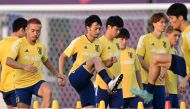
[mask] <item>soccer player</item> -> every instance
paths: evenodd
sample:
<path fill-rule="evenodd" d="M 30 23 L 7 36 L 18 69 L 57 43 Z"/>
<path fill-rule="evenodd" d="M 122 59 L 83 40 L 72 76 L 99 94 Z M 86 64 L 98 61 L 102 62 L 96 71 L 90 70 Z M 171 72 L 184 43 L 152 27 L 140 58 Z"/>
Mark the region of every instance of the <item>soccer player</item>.
<path fill-rule="evenodd" d="M 190 78 L 189 68 L 190 68 L 190 45 L 189 37 L 190 27 L 188 23 L 187 22 L 187 8 L 184 4 L 180 3 L 174 3 L 169 7 L 167 11 L 167 15 L 168 15 L 172 26 L 173 26 L 174 29 L 180 29 L 178 30 L 182 31 L 182 50 L 184 57 L 185 58 L 176 55 L 164 54 L 157 54 L 153 56 L 154 61 L 153 59 L 149 70 L 149 84 L 146 90 L 139 90 L 141 91 L 133 90 L 133 92 L 137 95 L 139 95 L 144 97 L 146 102 L 148 102 L 152 99 L 151 96 L 154 93 L 152 93 L 155 87 L 155 82 L 158 77 L 159 73 L 161 67 L 164 67 L 170 70 L 174 73 L 183 77 L 185 77 L 179 87 L 180 91 L 183 92 L 185 91 Z"/>
<path fill-rule="evenodd" d="M 121 29 L 120 33 L 117 37 L 118 41 L 119 41 L 119 45 L 121 52 L 120 57 L 121 67 L 121 71 L 123 75 L 122 84 L 122 89 L 124 101 L 123 107 L 126 108 L 137 108 L 138 102 L 142 101 L 142 98 L 136 96 L 130 92 L 130 89 L 133 88 L 139 89 L 143 89 L 140 72 L 141 66 L 135 51 L 134 49 L 128 47 L 127 44 L 129 40 L 128 39 L 130 38 L 130 34 L 128 30 L 124 28 L 122 29 Z"/>
<path fill-rule="evenodd" d="M 153 31 L 145 35 L 140 37 L 136 51 L 140 62 L 143 69 L 142 70 L 141 76 L 142 76 L 143 87 L 146 89 L 147 87 L 149 74 L 150 62 L 152 59 L 153 54 L 160 53 L 164 54 L 169 53 L 170 49 L 170 45 L 166 38 L 162 33 L 164 30 L 166 24 L 167 18 L 164 13 L 156 13 L 152 15 L 151 20 L 151 25 L 153 29 Z M 145 107 L 151 107 L 151 105 L 152 105 L 154 109 L 163 109 L 165 105 L 165 82 L 158 79 L 156 82 L 156 85 L 154 91 L 153 99 L 152 103 L 146 104 L 145 102 Z M 164 70 L 161 71 L 164 72 Z M 160 76 L 162 76 L 161 74 Z"/>
<path fill-rule="evenodd" d="M 175 3 L 173 4 L 169 7 L 167 11 L 167 15 L 168 15 L 172 26 L 176 29 L 180 29 L 182 33 L 182 45 L 181 45 L 183 56 L 185 60 L 186 64 L 187 72 L 188 75 L 183 79 L 182 83 L 181 83 L 179 88 L 181 92 L 185 92 L 188 83 L 190 78 L 190 26 L 187 21 L 187 16 L 188 12 L 187 8 L 184 4 L 180 3 Z"/>
<path fill-rule="evenodd" d="M 121 17 L 117 16 L 111 16 L 107 19 L 106 24 L 106 31 L 104 35 L 99 38 L 100 41 L 104 47 L 104 49 L 102 52 L 101 58 L 104 60 L 106 60 L 112 57 L 116 57 L 118 61 L 111 66 L 110 68 L 106 68 L 107 71 L 109 75 L 112 79 L 116 78 L 115 80 L 119 80 L 117 78 L 120 77 L 121 73 L 120 60 L 120 52 L 118 40 L 116 38 L 120 32 L 121 28 L 123 27 L 124 23 Z M 98 105 L 101 100 L 104 100 L 105 102 L 106 107 L 109 105 L 110 108 L 120 108 L 123 104 L 123 98 L 122 93 L 121 84 L 117 84 L 119 85 L 118 88 L 114 94 L 111 94 L 106 90 L 108 86 L 107 85 L 102 79 L 99 74 L 98 76 L 97 74 L 96 81 L 97 86 L 98 84 L 97 95 L 97 103 Z"/>
<path fill-rule="evenodd" d="M 172 72 L 173 71 L 168 70 L 166 74 L 166 84 L 167 94 L 168 92 L 167 100 L 170 100 L 171 104 L 171 107 L 174 108 L 179 108 L 179 104 L 178 97 L 177 92 L 178 94 L 178 79 L 177 75 Z M 173 47 L 175 46 L 179 43 L 178 42 L 180 35 L 180 30 L 176 29 L 174 29 L 170 24 L 166 29 L 166 36 L 169 42 L 170 42 L 171 48 L 171 52 L 169 53 L 177 55 L 177 50 Z"/>
<path fill-rule="evenodd" d="M 15 69 L 14 71 L 15 73 L 14 79 L 15 83 L 15 88 L 17 107 L 20 108 L 29 108 L 31 104 L 32 94 L 34 94 L 40 97 L 42 97 L 43 101 L 42 102 L 42 108 L 46 108 L 50 107 L 52 96 L 52 91 L 49 86 L 47 82 L 45 82 L 42 76 L 42 63 L 54 74 L 55 74 L 60 78 L 62 79 L 62 84 L 64 80 L 65 82 L 65 77 L 57 72 L 50 61 L 47 56 L 45 47 L 38 39 L 40 35 L 42 26 L 40 20 L 36 18 L 32 18 L 28 20 L 27 24 L 26 33 L 26 37 L 21 38 L 15 41 L 12 46 L 11 51 L 7 59 L 6 64 L 11 67 Z"/>
<path fill-rule="evenodd" d="M 16 100 L 14 84 L 13 78 L 14 76 L 14 69 L 6 65 L 6 60 L 8 56 L 11 51 L 11 49 L 13 42 L 20 38 L 25 36 L 25 29 L 27 25 L 27 20 L 23 18 L 18 18 L 13 22 L 12 27 L 13 33 L 8 37 L 0 41 L 0 61 L 2 66 L 1 77 L 1 83 L 3 98 L 7 106 L 7 108 L 11 108 L 16 107 Z"/>
<path fill-rule="evenodd" d="M 78 93 L 80 97 L 82 105 L 82 107 L 95 107 L 95 93 L 94 86 L 91 80 L 92 77 L 94 72 L 97 72 L 103 79 L 107 84 L 112 84 L 111 79 L 108 75 L 106 70 L 104 66 L 110 67 L 114 63 L 118 61 L 115 57 L 111 57 L 107 60 L 103 60 L 99 57 L 102 53 L 103 48 L 99 40 L 97 39 L 100 33 L 101 29 L 102 23 L 98 15 L 91 15 L 85 19 L 85 25 L 87 32 L 85 35 L 82 35 L 73 40 L 70 44 L 61 55 L 59 59 L 59 73 L 62 73 L 64 69 L 65 61 L 68 57 L 76 56 L 76 59 L 72 67 L 69 72 L 69 80 L 71 84 L 75 89 Z M 106 87 L 106 90 L 111 93 L 112 88 L 111 90 L 109 87 Z"/>

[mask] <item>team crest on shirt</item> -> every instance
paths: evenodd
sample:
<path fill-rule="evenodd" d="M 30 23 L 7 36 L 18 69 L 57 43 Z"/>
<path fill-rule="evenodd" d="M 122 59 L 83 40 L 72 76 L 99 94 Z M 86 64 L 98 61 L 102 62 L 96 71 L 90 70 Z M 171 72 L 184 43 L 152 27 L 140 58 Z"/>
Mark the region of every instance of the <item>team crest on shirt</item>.
<path fill-rule="evenodd" d="M 133 58 L 133 53 L 129 52 L 128 51 L 128 56 L 131 58 Z"/>
<path fill-rule="evenodd" d="M 117 48 L 120 49 L 119 44 L 120 43 L 116 43 Z"/>
<path fill-rule="evenodd" d="M 108 45 L 108 49 L 111 49 L 110 45 L 109 47 Z"/>
<path fill-rule="evenodd" d="M 37 50 L 40 55 L 42 54 L 42 48 L 41 47 L 37 47 Z"/>
<path fill-rule="evenodd" d="M 166 47 L 166 43 L 167 42 L 163 41 L 163 47 L 166 48 L 167 46 Z"/>
<path fill-rule="evenodd" d="M 95 45 L 95 49 L 97 53 L 98 51 L 99 53 L 100 49 L 99 45 Z"/>
<path fill-rule="evenodd" d="M 84 46 L 84 49 L 87 49 L 87 46 Z"/>

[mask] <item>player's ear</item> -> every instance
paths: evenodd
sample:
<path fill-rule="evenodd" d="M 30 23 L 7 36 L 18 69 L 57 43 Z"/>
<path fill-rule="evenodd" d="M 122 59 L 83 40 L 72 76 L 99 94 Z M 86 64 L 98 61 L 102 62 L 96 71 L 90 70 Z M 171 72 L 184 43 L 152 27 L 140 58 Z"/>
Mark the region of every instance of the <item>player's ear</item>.
<path fill-rule="evenodd" d="M 179 16 L 178 18 L 180 21 L 184 20 L 183 16 Z"/>
<path fill-rule="evenodd" d="M 90 29 L 90 27 L 88 26 L 86 26 L 87 31 L 91 30 Z"/>
<path fill-rule="evenodd" d="M 108 30 L 111 29 L 111 25 L 107 25 L 107 28 Z"/>

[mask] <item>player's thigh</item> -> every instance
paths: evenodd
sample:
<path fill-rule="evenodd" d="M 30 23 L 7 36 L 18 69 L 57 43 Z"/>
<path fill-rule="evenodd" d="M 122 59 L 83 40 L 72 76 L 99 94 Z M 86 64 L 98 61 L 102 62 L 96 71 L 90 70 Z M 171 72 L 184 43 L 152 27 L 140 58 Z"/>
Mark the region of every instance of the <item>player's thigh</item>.
<path fill-rule="evenodd" d="M 52 95 L 52 90 L 49 84 L 46 82 L 42 80 L 43 81 L 38 82 L 35 86 L 33 91 L 35 95 L 42 97 L 48 97 Z"/>

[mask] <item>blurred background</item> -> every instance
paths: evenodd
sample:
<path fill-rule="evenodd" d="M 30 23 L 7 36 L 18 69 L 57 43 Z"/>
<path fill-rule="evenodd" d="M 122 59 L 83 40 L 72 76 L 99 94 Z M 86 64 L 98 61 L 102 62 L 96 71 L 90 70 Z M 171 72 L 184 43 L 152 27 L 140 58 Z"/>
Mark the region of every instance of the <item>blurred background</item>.
<path fill-rule="evenodd" d="M 167 7 L 169 7 L 171 3 L 176 2 L 184 2 L 188 7 L 190 13 L 190 0 L 0 0 L 0 39 L 9 36 L 12 31 L 11 25 L 14 20 L 19 17 L 23 17 L 29 19 L 35 17 L 40 19 L 42 23 L 42 29 L 40 39 L 46 46 L 48 55 L 51 60 L 52 60 L 55 67 L 58 67 L 58 60 L 60 55 L 74 38 L 80 35 L 85 33 L 84 19 L 90 15 L 95 14 L 99 15 L 103 23 L 102 36 L 105 30 L 105 22 L 108 17 L 112 15 L 118 15 L 122 17 L 124 21 L 124 26 L 130 31 L 131 37 L 130 41 L 129 46 L 135 49 L 137 45 L 139 37 L 145 34 L 150 31 L 149 24 L 149 19 L 152 14 L 156 12 L 166 12 Z M 49 82 L 53 90 L 53 99 L 58 99 L 60 107 L 65 108 L 70 108 L 75 107 L 76 101 L 79 100 L 78 94 L 76 92 L 69 83 L 64 87 L 59 87 L 54 76 L 45 68 L 43 68 L 44 76 L 45 80 Z M 181 100 L 185 100 L 187 108 L 190 108 L 190 89 L 184 94 L 179 94 Z M 67 74 L 72 64 L 70 60 L 67 60 L 66 67 L 64 73 Z M 33 96 L 33 100 L 37 100 L 41 101 L 42 100 Z M 93 9 L 90 9 L 92 5 Z M 127 8 L 131 6 L 133 8 Z M 1 101 L 0 105 L 3 105 Z M 120 5 L 122 6 L 120 10 Z M 189 14 L 188 19 L 190 19 Z M 63 8 L 67 6 L 67 8 Z"/>

